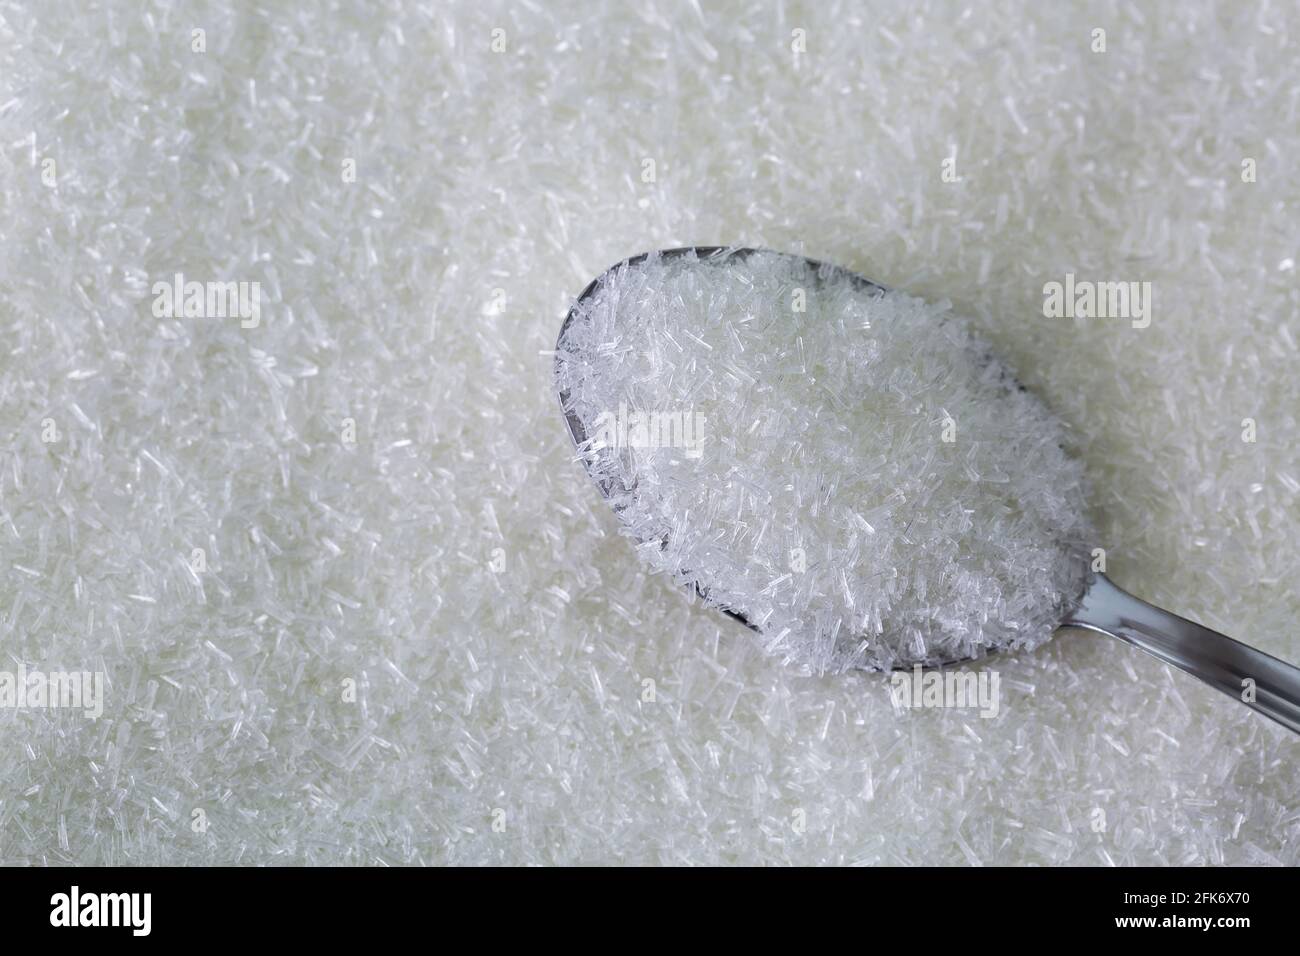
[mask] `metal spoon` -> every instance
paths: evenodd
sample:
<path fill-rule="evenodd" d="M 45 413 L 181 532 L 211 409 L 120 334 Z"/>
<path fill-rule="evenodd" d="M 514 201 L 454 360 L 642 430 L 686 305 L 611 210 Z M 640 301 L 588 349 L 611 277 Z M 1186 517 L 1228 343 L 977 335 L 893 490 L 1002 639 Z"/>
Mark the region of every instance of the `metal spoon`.
<path fill-rule="evenodd" d="M 1105 574 L 1095 573 L 1089 577 L 1077 606 L 1062 621 L 1060 626 L 1084 628 L 1114 637 L 1182 670 L 1300 734 L 1300 668 L 1139 599 L 1118 587 Z M 617 269 L 644 261 L 651 253 L 645 253 L 620 262 L 588 284 L 565 318 L 556 345 L 556 366 L 574 350 L 566 345 L 566 335 L 577 311 Z M 703 246 L 664 250 L 658 253 L 664 259 L 695 256 L 700 259 L 743 258 L 762 249 Z M 567 390 L 560 389 L 559 398 L 570 434 L 590 471 L 590 460 L 585 452 L 589 438 L 584 424 L 574 413 Z M 885 291 L 883 286 L 841 268 L 809 259 L 802 259 L 811 268 L 838 272 L 865 291 Z M 739 609 L 720 607 L 722 612 L 753 630 L 758 630 Z M 941 662 L 941 667 L 978 659 L 974 656 Z M 612 489 L 600 481 L 596 482 L 603 496 L 609 498 Z M 706 601 L 709 595 L 697 585 L 696 590 Z"/>

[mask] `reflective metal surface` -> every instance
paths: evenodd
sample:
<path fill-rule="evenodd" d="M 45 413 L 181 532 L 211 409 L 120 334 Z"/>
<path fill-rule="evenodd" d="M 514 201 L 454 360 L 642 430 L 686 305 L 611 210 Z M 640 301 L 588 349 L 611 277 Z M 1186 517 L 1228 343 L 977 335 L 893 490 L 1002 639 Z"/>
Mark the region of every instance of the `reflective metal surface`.
<path fill-rule="evenodd" d="M 1062 625 L 1080 627 L 1114 636 L 1182 670 L 1296 732 L 1300 732 L 1300 668 L 1136 598 L 1099 573 L 1090 581 L 1079 608 L 1064 621 Z"/>

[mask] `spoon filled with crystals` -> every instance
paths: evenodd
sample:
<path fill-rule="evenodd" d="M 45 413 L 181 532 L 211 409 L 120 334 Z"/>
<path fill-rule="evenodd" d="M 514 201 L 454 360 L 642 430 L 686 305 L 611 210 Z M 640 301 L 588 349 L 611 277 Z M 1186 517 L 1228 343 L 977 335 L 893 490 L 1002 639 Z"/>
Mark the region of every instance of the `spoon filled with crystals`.
<path fill-rule="evenodd" d="M 1116 637 L 1194 676 L 1294 731 L 1300 732 L 1300 668 L 1131 596 L 1100 571 L 1083 464 L 1068 451 L 1066 428 L 962 318 L 947 308 L 892 290 L 834 265 L 762 249 L 694 247 L 648 253 L 625 260 L 595 279 L 571 307 L 556 343 L 555 372 L 561 407 L 577 453 L 644 563 L 696 592 L 704 602 L 749 627 L 767 653 L 812 674 L 942 667 L 1042 646 L 1060 626 L 1084 628 Z"/>

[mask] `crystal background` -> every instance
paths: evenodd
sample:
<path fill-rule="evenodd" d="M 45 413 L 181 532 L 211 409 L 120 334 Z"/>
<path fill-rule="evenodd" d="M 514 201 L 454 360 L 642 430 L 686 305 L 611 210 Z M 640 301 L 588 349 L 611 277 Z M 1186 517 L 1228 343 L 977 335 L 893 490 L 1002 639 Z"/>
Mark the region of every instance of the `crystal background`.
<path fill-rule="evenodd" d="M 1280 3 L 779 3 L 163 2 L 0 2 L 0 666 L 104 672 L 103 717 L 60 709 L 0 708 L 0 861 L 7 863 L 779 863 L 1290 864 L 1300 861 L 1300 745 L 1293 736 L 1193 680 L 1105 637 L 1070 631 L 1035 653 L 998 660 L 1003 698 L 996 720 L 959 710 L 895 712 L 881 676 L 800 677 L 761 657 L 747 632 L 644 572 L 573 456 L 551 388 L 549 354 L 566 307 L 592 277 L 620 258 L 657 246 L 756 244 L 823 258 L 966 312 L 1070 426 L 1088 465 L 1111 576 L 1137 594 L 1294 661 L 1300 658 L 1300 416 L 1299 11 Z M 1153 322 L 1043 317 L 1043 285 L 1065 277 L 1153 283 Z M 260 283 L 261 319 L 155 316 L 153 284 L 186 278 Z"/>

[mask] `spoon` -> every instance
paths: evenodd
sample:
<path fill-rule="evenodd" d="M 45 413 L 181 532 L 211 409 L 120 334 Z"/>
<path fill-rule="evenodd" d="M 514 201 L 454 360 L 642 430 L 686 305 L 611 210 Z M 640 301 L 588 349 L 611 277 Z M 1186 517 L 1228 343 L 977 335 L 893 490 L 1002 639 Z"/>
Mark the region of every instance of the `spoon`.
<path fill-rule="evenodd" d="M 1084 580 L 1082 593 L 1060 620 L 1059 627 L 1079 627 L 1112 636 L 1186 672 L 1292 730 L 1300 734 L 1300 668 L 1198 624 L 1147 603 L 1119 588 L 1103 573 L 1093 571 Z M 565 318 L 556 345 L 556 370 L 561 408 L 571 437 L 604 498 L 613 499 L 614 488 L 610 479 L 593 473 L 593 445 L 587 424 L 580 418 L 561 374 L 564 363 L 589 360 L 570 340 L 570 332 L 579 313 L 619 270 L 640 265 L 653 255 L 665 262 L 680 260 L 687 268 L 708 262 L 710 268 L 725 267 L 755 254 L 777 256 L 766 250 L 720 247 L 685 247 L 644 254 L 622 261 L 589 283 Z M 885 294 L 885 287 L 841 268 L 801 257 L 783 256 L 821 274 L 833 273 L 864 293 Z M 694 589 L 700 597 L 739 623 L 761 633 L 743 610 L 710 600 L 708 589 L 697 582 Z M 977 653 L 940 660 L 925 660 L 924 667 L 943 667 L 974 660 L 997 651 L 982 647 Z M 1009 383 L 1023 392 L 1024 386 L 1014 380 Z"/>

